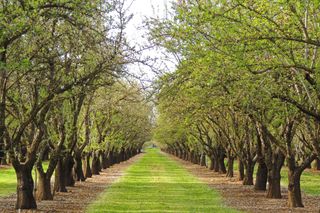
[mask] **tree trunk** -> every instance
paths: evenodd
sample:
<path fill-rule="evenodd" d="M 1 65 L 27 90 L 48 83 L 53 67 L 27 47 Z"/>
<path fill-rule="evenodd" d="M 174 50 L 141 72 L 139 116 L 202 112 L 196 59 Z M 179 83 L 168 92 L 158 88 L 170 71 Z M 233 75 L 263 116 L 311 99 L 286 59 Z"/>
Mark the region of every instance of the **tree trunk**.
<path fill-rule="evenodd" d="M 320 159 L 316 159 L 315 162 L 315 168 L 316 170 L 320 170 Z"/>
<path fill-rule="evenodd" d="M 38 177 L 38 181 L 36 195 L 37 200 L 53 200 L 53 195 L 51 191 L 51 177 L 48 177 L 47 173 L 42 173 L 38 172 L 39 176 Z"/>
<path fill-rule="evenodd" d="M 215 166 L 215 160 L 213 156 L 211 156 L 210 159 L 210 164 L 209 168 L 210 170 L 214 170 Z"/>
<path fill-rule="evenodd" d="M 108 167 L 108 165 L 107 152 L 103 152 L 102 155 L 102 169 L 107 169 Z"/>
<path fill-rule="evenodd" d="M 200 165 L 202 166 L 206 166 L 206 158 L 205 154 L 202 154 L 201 156 L 201 160 Z"/>
<path fill-rule="evenodd" d="M 86 178 L 85 178 L 82 167 L 82 160 L 81 153 L 77 152 L 75 152 L 75 163 L 74 167 L 76 175 L 76 180 L 79 181 L 85 181 Z"/>
<path fill-rule="evenodd" d="M 32 176 L 32 167 L 23 165 L 20 165 L 18 169 L 16 169 L 17 185 L 17 197 L 15 209 L 36 209 L 37 205 L 33 194 L 34 186 L 34 182 Z"/>
<path fill-rule="evenodd" d="M 214 172 L 219 172 L 219 159 L 215 158 L 214 163 Z"/>
<path fill-rule="evenodd" d="M 253 185 L 253 174 L 254 168 L 254 164 L 249 158 L 249 161 L 248 159 L 244 165 L 245 165 L 245 175 L 243 181 L 243 185 Z"/>
<path fill-rule="evenodd" d="M 244 166 L 241 160 L 239 158 L 238 163 L 238 167 L 239 175 L 239 179 L 241 182 L 244 178 Z"/>
<path fill-rule="evenodd" d="M 73 169 L 74 163 L 73 157 L 69 154 L 66 155 L 68 156 L 66 156 L 64 161 L 65 177 L 65 182 L 66 186 L 70 186 L 73 187 L 75 186 L 74 171 Z"/>
<path fill-rule="evenodd" d="M 8 165 L 8 161 L 6 161 L 10 159 L 7 159 L 7 157 L 5 153 L 2 154 L 4 154 L 0 162 L 0 165 Z"/>
<path fill-rule="evenodd" d="M 91 171 L 93 175 L 98 175 L 100 174 L 99 169 L 99 160 L 96 154 L 94 152 L 93 156 L 92 161 Z"/>
<path fill-rule="evenodd" d="M 276 153 L 278 154 L 273 154 L 273 162 L 271 168 L 268 168 L 268 183 L 267 198 L 273 198 L 278 199 L 282 198 L 281 191 L 281 169 L 283 165 L 285 157 L 284 156 L 282 153 Z"/>
<path fill-rule="evenodd" d="M 227 168 L 227 172 L 226 177 L 233 177 L 234 175 L 233 169 L 234 159 L 233 157 L 228 157 Z"/>
<path fill-rule="evenodd" d="M 63 160 L 60 158 L 58 161 L 58 163 L 55 171 L 55 175 L 54 190 L 56 192 L 67 192 L 65 180 L 65 172 L 63 164 Z"/>
<path fill-rule="evenodd" d="M 268 170 L 266 164 L 265 165 L 264 161 L 260 161 L 258 165 L 256 176 L 256 180 L 254 188 L 256 190 L 266 191 L 266 188 L 268 176 Z"/>
<path fill-rule="evenodd" d="M 83 166 L 84 164 L 84 176 L 87 178 L 91 178 L 92 176 L 92 174 L 90 166 L 90 154 L 88 154 L 85 156 L 85 160 Z"/>
<path fill-rule="evenodd" d="M 1 139 L 0 142 L 0 165 L 4 165 L 3 162 L 5 162 L 5 153 L 3 144 L 1 144 Z"/>
<path fill-rule="evenodd" d="M 291 171 L 289 168 L 288 174 L 288 178 L 289 182 L 288 187 L 288 207 L 292 208 L 293 207 L 304 207 L 303 203 L 302 202 L 301 189 L 300 184 L 300 180 L 302 172 L 298 171 L 299 170 Z"/>
<path fill-rule="evenodd" d="M 224 162 L 224 155 L 220 155 L 222 156 L 219 156 L 218 163 L 219 161 L 219 173 L 224 174 L 226 174 L 227 173 L 226 168 Z"/>

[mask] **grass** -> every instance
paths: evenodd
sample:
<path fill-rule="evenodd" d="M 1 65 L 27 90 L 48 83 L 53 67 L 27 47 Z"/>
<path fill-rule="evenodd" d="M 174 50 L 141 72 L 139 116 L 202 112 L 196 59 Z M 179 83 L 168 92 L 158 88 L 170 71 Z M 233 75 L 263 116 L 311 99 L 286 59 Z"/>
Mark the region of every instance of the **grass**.
<path fill-rule="evenodd" d="M 15 172 L 13 168 L 9 168 L 11 169 L 0 169 L 0 197 L 3 196 L 5 196 L 14 193 L 16 190 L 16 179 Z"/>
<path fill-rule="evenodd" d="M 0 197 L 3 196 L 7 196 L 16 192 L 16 188 L 17 182 L 15 172 L 13 168 L 4 168 L 0 169 Z M 46 170 L 48 167 L 48 162 L 44 162 L 43 165 L 44 169 Z M 35 172 L 33 169 L 33 179 L 35 176 Z"/>
<path fill-rule="evenodd" d="M 189 173 L 179 164 L 160 153 L 158 149 L 148 149 L 146 154 L 137 162 L 127 170 L 125 175 L 119 181 L 115 183 L 102 194 L 99 199 L 89 206 L 87 212 L 203 212 L 238 212 L 229 208 L 224 205 L 219 194 L 197 179 Z"/>

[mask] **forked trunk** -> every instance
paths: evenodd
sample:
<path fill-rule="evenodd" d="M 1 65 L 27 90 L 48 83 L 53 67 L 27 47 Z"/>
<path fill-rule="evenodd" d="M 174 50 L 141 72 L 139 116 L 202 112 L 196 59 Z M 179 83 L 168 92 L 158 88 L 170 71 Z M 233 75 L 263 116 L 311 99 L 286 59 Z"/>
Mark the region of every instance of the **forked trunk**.
<path fill-rule="evenodd" d="M 37 205 L 33 194 L 34 186 L 34 182 L 32 176 L 32 167 L 23 165 L 20 165 L 19 168 L 16 168 L 17 186 L 17 198 L 15 208 L 18 209 L 36 209 Z"/>

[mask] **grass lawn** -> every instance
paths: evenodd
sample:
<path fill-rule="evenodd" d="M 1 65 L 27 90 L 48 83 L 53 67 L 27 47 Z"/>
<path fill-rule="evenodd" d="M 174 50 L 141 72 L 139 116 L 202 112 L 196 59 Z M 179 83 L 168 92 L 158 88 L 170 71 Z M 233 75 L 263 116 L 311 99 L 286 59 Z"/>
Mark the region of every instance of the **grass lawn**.
<path fill-rule="evenodd" d="M 11 169 L 0 169 L 0 196 L 5 196 L 14 193 L 16 190 L 16 179 L 15 172 L 13 168 L 9 168 Z"/>
<path fill-rule="evenodd" d="M 205 184 L 201 182 L 189 173 L 179 164 L 160 153 L 158 149 L 148 149 L 146 154 L 137 162 L 128 169 L 123 177 L 104 192 L 99 199 L 89 206 L 87 212 L 203 212 L 238 212 L 227 207 L 222 203 L 222 199 L 218 193 L 210 188 Z"/>
<path fill-rule="evenodd" d="M 12 194 L 16 192 L 16 184 L 17 182 L 15 172 L 13 168 L 1 168 L 0 171 L 0 197 L 2 196 L 6 196 Z M 43 165 L 44 169 L 46 170 L 48 167 L 48 162 L 44 162 Z M 33 177 L 35 177 L 35 172 L 33 169 Z"/>

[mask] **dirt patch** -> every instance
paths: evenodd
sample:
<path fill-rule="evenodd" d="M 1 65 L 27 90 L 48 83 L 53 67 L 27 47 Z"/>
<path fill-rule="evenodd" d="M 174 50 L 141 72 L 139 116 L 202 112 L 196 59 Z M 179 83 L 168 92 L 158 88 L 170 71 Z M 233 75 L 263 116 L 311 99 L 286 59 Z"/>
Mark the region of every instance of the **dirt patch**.
<path fill-rule="evenodd" d="M 219 191 L 223 197 L 226 205 L 246 212 L 253 212 L 266 213 L 277 212 L 286 213 L 290 212 L 294 213 L 299 212 L 309 212 L 320 213 L 320 196 L 309 196 L 303 193 L 303 200 L 305 207 L 301 208 L 289 209 L 287 206 L 287 190 L 283 188 L 282 192 L 283 198 L 281 199 L 266 199 L 266 192 L 255 191 L 252 186 L 244 186 L 241 181 L 238 181 L 237 173 L 235 172 L 235 178 L 228 178 L 223 174 L 219 174 L 212 171 L 205 167 L 202 167 L 180 159 L 173 156 L 169 156 L 173 159 L 177 161 L 181 164 L 190 172 L 196 176 L 202 181 L 206 183 L 211 187 Z"/>
<path fill-rule="evenodd" d="M 86 207 L 92 202 L 107 188 L 115 181 L 123 175 L 126 168 L 138 160 L 142 155 L 142 153 L 132 158 L 127 161 L 115 165 L 105 170 L 98 175 L 94 176 L 88 179 L 84 182 L 77 182 L 75 187 L 68 187 L 68 193 L 56 193 L 53 201 L 44 201 L 38 202 L 38 209 L 35 211 L 20 211 L 24 213 L 31 212 L 44 212 L 42 213 L 61 212 L 80 213 L 85 211 Z M 16 195 L 11 195 L 13 196 L 5 197 L 0 199 L 0 212 L 15 212 L 14 207 L 16 199 Z"/>

